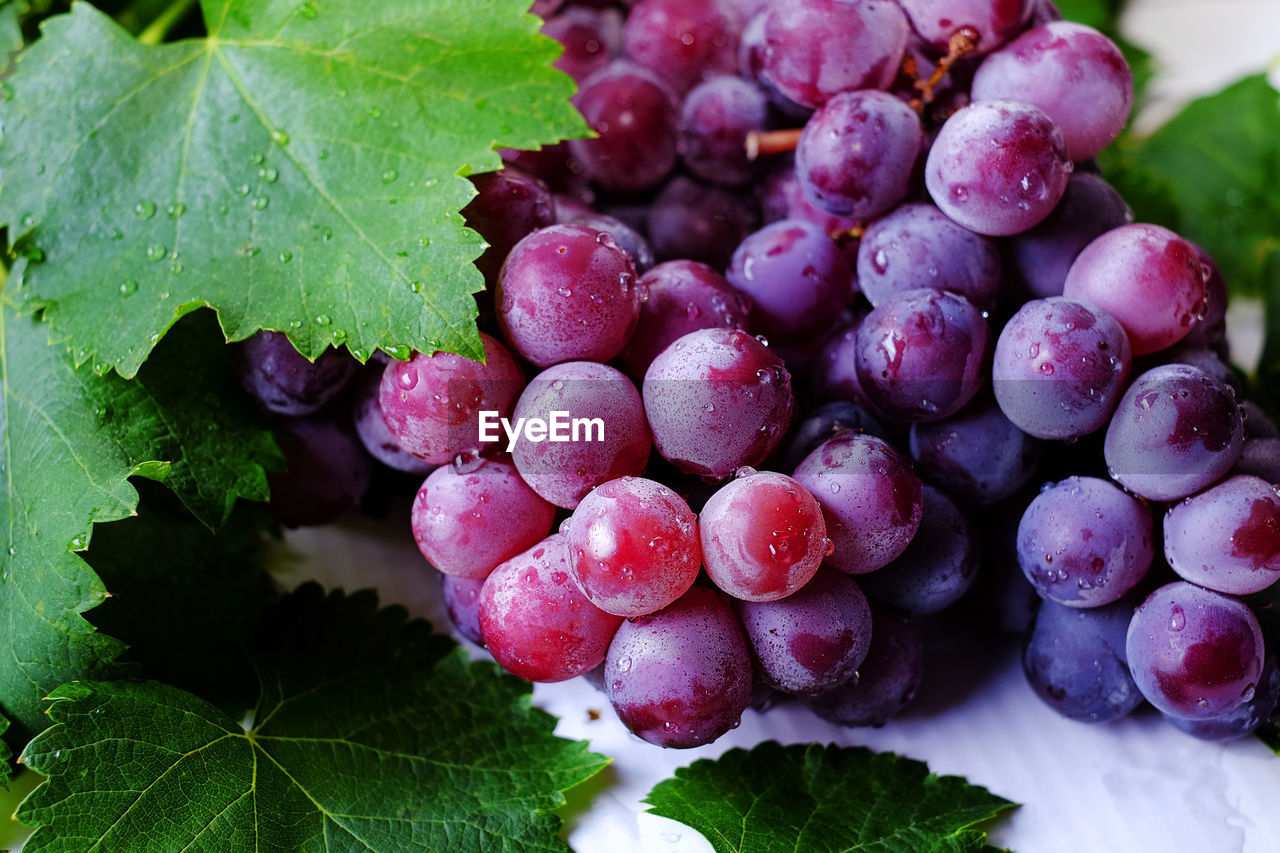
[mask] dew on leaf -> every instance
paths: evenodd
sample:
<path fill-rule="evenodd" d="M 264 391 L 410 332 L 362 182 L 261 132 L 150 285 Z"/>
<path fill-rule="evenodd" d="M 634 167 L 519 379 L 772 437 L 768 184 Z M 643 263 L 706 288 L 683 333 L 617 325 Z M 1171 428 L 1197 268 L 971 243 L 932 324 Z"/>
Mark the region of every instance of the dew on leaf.
<path fill-rule="evenodd" d="M 240 184 L 236 189 L 237 194 L 241 196 L 246 196 L 249 192 L 250 187 L 246 184 Z"/>
<path fill-rule="evenodd" d="M 286 146 L 290 143 L 291 138 L 287 131 L 277 129 L 271 132 L 271 137 L 274 142 L 282 147 Z"/>
<path fill-rule="evenodd" d="M 149 219 L 156 213 L 156 206 L 154 202 L 145 199 L 138 202 L 134 207 L 134 212 L 136 216 L 142 219 Z"/>
<path fill-rule="evenodd" d="M 123 233 L 119 228 L 114 228 L 110 231 L 109 235 L 112 240 L 119 240 L 123 238 Z"/>
<path fill-rule="evenodd" d="M 157 244 L 152 244 L 146 250 L 146 256 L 149 261 L 158 261 L 164 259 L 167 253 L 167 249 L 163 245 Z"/>
<path fill-rule="evenodd" d="M 320 160 L 325 160 L 329 158 L 329 153 L 327 149 L 322 149 L 318 156 Z"/>
<path fill-rule="evenodd" d="M 138 285 L 136 281 L 132 279 L 128 279 L 120 284 L 119 291 L 123 296 L 129 296 L 136 292 Z"/>
<path fill-rule="evenodd" d="M 258 153 L 254 153 L 250 158 L 250 162 L 254 165 L 261 165 L 265 160 L 264 154 Z"/>
<path fill-rule="evenodd" d="M 258 196 L 253 199 L 251 203 L 252 208 L 259 211 L 265 209 L 269 204 L 269 198 L 265 196 Z"/>
<path fill-rule="evenodd" d="M 228 118 L 229 123 L 237 123 L 240 119 L 240 115 L 237 113 L 232 115 Z"/>
<path fill-rule="evenodd" d="M 259 177 L 269 183 L 274 183 L 278 180 L 279 174 L 275 168 L 267 167 L 259 170 Z"/>
<path fill-rule="evenodd" d="M 394 169 L 388 169 L 382 175 L 382 180 L 385 185 L 393 182 L 398 178 L 398 172 Z"/>
<path fill-rule="evenodd" d="M 297 7 L 298 12 L 303 18 L 310 19 L 315 19 L 318 13 L 316 7 L 310 2 L 304 2 Z"/>
<path fill-rule="evenodd" d="M 284 251 L 279 254 L 278 258 L 281 263 L 287 263 L 291 261 L 293 257 L 292 253 L 288 251 Z"/>
<path fill-rule="evenodd" d="M 315 323 L 321 327 L 325 327 L 330 326 L 331 322 L 330 318 L 326 315 L 319 315 L 314 318 Z"/>
<path fill-rule="evenodd" d="M 369 116 L 375 119 L 381 118 L 382 114 L 382 110 L 376 106 L 372 106 L 369 111 Z"/>
<path fill-rule="evenodd" d="M 185 212 L 186 208 L 185 204 L 179 202 L 179 203 L 170 204 L 167 209 L 168 216 L 172 219 L 180 218 Z"/>

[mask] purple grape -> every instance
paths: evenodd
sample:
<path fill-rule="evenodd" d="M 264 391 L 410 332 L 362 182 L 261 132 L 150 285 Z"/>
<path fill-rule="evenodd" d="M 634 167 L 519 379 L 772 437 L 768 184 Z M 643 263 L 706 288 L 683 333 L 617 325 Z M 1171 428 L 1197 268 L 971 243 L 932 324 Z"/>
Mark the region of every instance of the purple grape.
<path fill-rule="evenodd" d="M 621 249 L 627 253 L 634 261 L 638 272 L 642 274 L 654 265 L 655 261 L 654 253 L 647 240 L 641 233 L 629 225 L 614 217 L 585 211 L 566 220 L 571 224 L 581 225 L 610 235 Z"/>
<path fill-rule="evenodd" d="M 1226 339 L 1226 315 L 1228 307 L 1228 292 L 1221 272 L 1213 258 L 1198 245 L 1188 241 L 1201 263 L 1205 281 L 1205 304 L 1197 321 L 1182 340 L 1184 345 L 1212 349 L 1222 358 L 1228 358 L 1229 354 Z"/>
<path fill-rule="evenodd" d="M 890 209 L 905 197 L 914 183 L 916 161 L 924 145 L 924 135 L 919 116 L 898 98 L 883 91 L 846 91 L 832 96 L 805 125 L 796 148 L 795 167 L 802 188 L 812 202 L 830 213 L 862 219 L 872 217 Z"/>
<path fill-rule="evenodd" d="M 1036 470 L 1042 454 L 1042 443 L 1016 427 L 990 398 L 983 396 L 952 417 L 937 421 L 912 424 L 909 436 L 910 452 L 924 478 L 967 505 L 986 505 L 1010 496 L 1029 480 Z"/>
<path fill-rule="evenodd" d="M 793 470 L 811 453 L 826 441 L 845 432 L 864 433 L 888 440 L 888 432 L 868 409 L 853 402 L 839 401 L 822 405 L 810 411 L 808 416 L 795 430 L 780 461 L 780 467 L 787 471 Z"/>
<path fill-rule="evenodd" d="M 1226 474 L 1236 462 L 1244 440 L 1241 412 L 1230 387 L 1200 370 L 1187 365 L 1173 364 L 1150 369 L 1131 384 L 1118 406 L 1105 435 L 1104 456 L 1112 477 L 1130 491 L 1152 500 L 1173 501 L 1203 489 Z"/>
<path fill-rule="evenodd" d="M 435 466 L 404 451 L 386 424 L 379 401 L 381 381 L 385 365 L 370 361 L 356 381 L 353 397 L 353 420 L 357 434 L 366 450 L 375 460 L 392 469 L 425 477 Z"/>
<path fill-rule="evenodd" d="M 450 465 L 439 467 L 428 476 L 417 493 L 410 515 L 413 536 L 423 555 L 434 568 L 443 573 L 466 578 L 483 578 L 499 564 L 530 548 L 550 533 L 555 511 L 552 505 L 537 495 L 521 478 L 512 462 L 501 460 L 484 460 L 463 472 Z"/>
<path fill-rule="evenodd" d="M 1269 483 L 1280 484 L 1280 438 L 1253 438 L 1244 440 L 1240 455 L 1231 473 L 1258 477 Z"/>
<path fill-rule="evenodd" d="M 514 349 L 530 362 L 543 367 L 573 359 L 607 360 L 620 353 L 636 325 L 643 296 L 636 286 L 635 263 L 607 233 L 581 225 L 554 225 L 536 231 L 520 241 L 510 253 L 500 275 L 496 299 L 502 333 Z"/>
<path fill-rule="evenodd" d="M 586 673 L 601 664 L 622 619 L 592 606 L 569 576 L 563 537 L 556 533 L 496 567 L 487 577 L 480 593 L 479 621 L 486 648 L 505 670 L 527 681 L 558 682 Z"/>
<path fill-rule="evenodd" d="M 777 447 L 789 426 L 794 403 L 790 377 L 781 360 L 759 341 L 745 332 L 718 328 L 695 331 L 676 340 L 653 360 L 643 382 L 644 406 L 658 452 L 684 473 L 723 479 L 738 467 L 760 465 Z"/>
<path fill-rule="evenodd" d="M 1166 350 L 1146 357 L 1135 365 L 1135 372 L 1143 372 L 1147 369 L 1164 364 L 1183 364 L 1197 368 L 1231 388 L 1238 397 L 1244 394 L 1244 385 L 1239 374 L 1214 351 L 1207 348 L 1191 346 L 1181 342 Z"/>
<path fill-rule="evenodd" d="M 660 264 L 643 275 L 640 281 L 642 291 L 647 293 L 635 331 L 621 357 L 627 373 L 641 380 L 653 359 L 677 339 L 690 332 L 705 328 L 742 329 L 745 324 L 748 307 L 746 300 L 734 290 L 721 274 L 705 264 L 687 260 L 675 260 Z"/>
<path fill-rule="evenodd" d="M 1280 580 L 1280 488 L 1258 477 L 1234 476 L 1194 496 L 1177 503 L 1168 510 L 1164 524 L 1164 551 L 1169 564 L 1183 579 L 1216 591 L 1240 595 L 1258 592 Z"/>
<path fill-rule="evenodd" d="M 1065 296 L 1099 306 L 1113 315 L 1125 329 L 1135 356 L 1155 352 L 1173 345 L 1186 336 L 1200 314 L 1205 310 L 1206 292 L 1205 285 L 1206 269 L 1190 244 L 1168 229 L 1148 224 L 1131 224 L 1112 229 L 1094 240 L 1080 252 L 1069 271 L 1062 290 Z"/>
<path fill-rule="evenodd" d="M 479 646 L 484 647 L 484 640 L 479 621 L 480 594 L 484 584 L 484 578 L 464 578 L 437 572 L 442 585 L 442 595 L 447 614 L 457 631 L 467 640 Z"/>
<path fill-rule="evenodd" d="M 1280 667 L 1274 654 L 1269 649 L 1265 655 L 1259 682 L 1252 698 L 1222 716 L 1204 719 L 1191 719 L 1165 714 L 1164 719 L 1178 729 L 1199 739 L 1210 741 L 1225 741 L 1238 739 L 1254 733 L 1273 713 L 1280 698 Z"/>
<path fill-rule="evenodd" d="M 724 187 L 700 184 L 686 177 L 680 176 L 672 179 L 654 199 L 648 214 L 648 231 L 656 257 L 661 260 L 687 259 L 705 263 L 718 269 L 724 269 L 738 244 L 759 226 L 760 218 L 757 203 L 749 193 Z"/>
<path fill-rule="evenodd" d="M 869 408 L 870 404 L 858 381 L 856 363 L 857 332 L 865 315 L 836 328 L 821 345 L 810 369 L 814 396 L 817 400 L 839 402 L 852 402 Z"/>
<path fill-rule="evenodd" d="M 593 362 L 570 362 L 550 367 L 531 380 L 517 403 L 511 420 L 528 424 L 544 422 L 554 429 L 556 422 L 561 423 L 560 437 L 550 430 L 543 440 L 528 432 L 508 449 L 521 476 L 538 495 L 556 506 L 573 509 L 592 488 L 617 477 L 641 474 L 648 461 L 651 445 L 643 404 L 634 384 L 619 370 Z"/>
<path fill-rule="evenodd" d="M 642 739 L 660 746 L 686 748 L 712 742 L 737 724 L 751 697 L 752 663 L 740 623 L 722 594 L 704 587 L 693 587 L 679 600 L 659 612 L 623 622 L 609 648 L 605 663 L 605 692 L 624 725 Z"/>
<path fill-rule="evenodd" d="M 884 0 L 773 0 L 766 9 L 764 25 L 765 46 L 760 76 L 784 96 L 801 105 L 817 108 L 839 92 L 859 89 L 885 89 L 893 81 L 907 44 L 909 25 L 898 4 Z"/>
<path fill-rule="evenodd" d="M 1023 647 L 1023 670 L 1033 691 L 1047 704 L 1064 717 L 1083 722 L 1104 722 L 1122 717 L 1142 703 L 1143 697 L 1129 670 L 1125 645 L 1134 606 L 1126 600 L 1086 610 L 1067 607 L 1052 601 L 1042 603 Z"/>
<path fill-rule="evenodd" d="M 758 164 L 747 159 L 746 142 L 747 134 L 765 127 L 769 119 L 767 98 L 759 88 L 735 76 L 723 75 L 709 79 L 694 88 L 686 95 L 682 108 L 679 140 L 681 157 L 688 171 L 704 181 L 732 186 L 741 186 L 750 182 L 758 172 Z"/>
<path fill-rule="evenodd" d="M 914 30 L 936 49 L 945 52 L 951 48 L 953 37 L 962 32 L 972 40 L 974 53 L 987 53 L 1003 44 L 1022 30 L 1032 13 L 1035 0 L 909 0 L 899 0 Z"/>
<path fill-rule="evenodd" d="M 569 150 L 582 165 L 588 178 L 607 189 L 625 191 L 643 190 L 658 185 L 674 167 L 677 157 L 678 99 L 666 83 L 651 72 L 633 63 L 618 60 L 582 82 L 574 102 L 597 138 L 569 140 Z"/>
<path fill-rule="evenodd" d="M 808 699 L 807 704 L 819 717 L 836 724 L 846 726 L 880 726 L 897 714 L 913 699 L 923 679 L 923 648 L 920 641 L 900 614 L 872 602 L 871 611 L 873 629 L 868 652 L 855 677 L 836 688 Z"/>
<path fill-rule="evenodd" d="M 1222 717 L 1254 698 L 1261 675 L 1264 652 L 1263 638 L 1257 618 L 1242 601 L 1183 582 L 1174 582 L 1158 588 L 1136 609 L 1128 630 L 1126 652 L 1133 678 L 1146 699 L 1163 713 L 1198 720 Z"/>
<path fill-rule="evenodd" d="M 279 415 L 296 416 L 314 413 L 343 389 L 360 366 L 348 353 L 329 348 L 313 362 L 299 353 L 283 332 L 261 331 L 234 346 L 233 364 L 243 387 L 268 411 Z"/>
<path fill-rule="evenodd" d="M 285 471 L 267 473 L 270 495 L 269 512 L 288 527 L 315 526 L 331 523 L 356 508 L 368 487 L 372 473 L 372 464 L 348 419 L 323 414 L 275 419 L 275 436 L 285 460 Z"/>
<path fill-rule="evenodd" d="M 749 18 L 741 34 L 738 52 L 738 73 L 743 79 L 759 88 L 777 111 L 789 120 L 801 123 L 811 115 L 812 109 L 797 103 L 784 95 L 768 80 L 762 74 L 767 46 L 765 27 L 768 10 L 762 9 Z"/>
<path fill-rule="evenodd" d="M 950 291 L 964 297 L 975 306 L 985 310 L 993 308 L 1000 283 L 1002 266 L 999 252 L 994 242 L 957 224 L 931 204 L 912 203 L 902 205 L 867 228 L 858 247 L 857 279 L 860 289 L 873 306 L 878 306 L 895 294 L 919 288 Z"/>
<path fill-rule="evenodd" d="M 1029 104 L 1003 100 L 976 102 L 954 113 L 941 128 L 929 152 L 925 168 L 925 184 L 932 199 L 945 214 L 969 230 L 989 236 L 1006 236 L 1026 231 L 1047 218 L 1062 197 L 1073 165 L 1066 154 L 1062 133 L 1044 112 Z"/>
<path fill-rule="evenodd" d="M 1017 530 L 1018 558 L 1024 574 L 1042 597 L 1072 608 L 1098 607 L 1118 600 L 1144 578 L 1153 560 L 1153 520 L 1144 505 L 1106 480 L 1090 477 L 1071 477 L 1044 488 L 1025 510 Z"/>
<path fill-rule="evenodd" d="M 998 50 L 988 55 L 974 76 L 970 94 L 975 101 L 1007 99 L 1029 103 L 1045 111 L 1062 132 L 1068 157 L 1076 162 L 1094 156 L 1113 141 L 1126 124 L 1133 101 L 1133 79 L 1128 64 L 1115 44 L 1095 29 L 1078 23 L 1059 21 L 1028 30 Z"/>
<path fill-rule="evenodd" d="M 1244 422 L 1244 434 L 1246 439 L 1269 438 L 1280 438 L 1280 430 L 1262 408 L 1252 401 L 1246 400 L 1241 403 L 1241 411 Z"/>
<path fill-rule="evenodd" d="M 594 73 L 600 70 L 622 54 L 623 15 L 615 8 L 597 9 L 580 6 L 570 6 L 546 21 L 541 30 L 542 34 L 555 40 L 564 47 L 564 51 L 553 65 L 580 83 Z"/>
<path fill-rule="evenodd" d="M 738 39 L 746 20 L 734 5 L 726 0 L 641 0 L 628 16 L 624 32 L 625 52 L 633 61 L 662 76 L 679 92 L 686 92 L 707 76 L 735 72 L 737 65 Z"/>
<path fill-rule="evenodd" d="M 1064 297 L 1028 301 L 1006 324 L 996 344 L 992 371 L 994 395 L 1006 417 L 1022 431 L 1042 439 L 1073 439 L 1101 429 L 1114 412 L 1130 371 L 1131 357 L 1128 338 L 1119 323 L 1104 310 Z"/>
<path fill-rule="evenodd" d="M 981 385 L 988 352 L 989 327 L 983 315 L 960 295 L 928 289 L 918 289 L 897 294 L 869 313 L 858 329 L 855 354 L 859 386 L 872 404 L 892 417 L 913 421 L 941 419 L 957 412 L 974 397 Z"/>
<path fill-rule="evenodd" d="M 485 353 L 485 364 L 440 351 L 430 356 L 418 352 L 407 362 L 392 361 L 387 364 L 380 385 L 378 402 L 389 430 L 403 450 L 432 464 L 447 464 L 460 455 L 476 455 L 484 448 L 479 433 L 479 418 L 482 411 L 497 412 L 500 417 L 508 416 L 524 384 L 523 372 L 502 344 L 488 335 L 479 333 Z"/>
<path fill-rule="evenodd" d="M 923 509 L 922 486 L 907 460 L 885 440 L 867 435 L 845 433 L 830 439 L 815 450 L 795 469 L 794 478 L 811 493 L 823 508 L 828 537 L 834 542 L 835 551 L 826 559 L 826 565 L 850 574 L 864 574 L 883 567 L 903 553 L 919 528 Z"/>
<path fill-rule="evenodd" d="M 923 486 L 923 510 L 918 531 L 901 555 L 882 568 L 861 578 L 863 589 L 874 598 L 903 610 L 914 613 L 931 613 L 941 610 L 958 600 L 972 585 L 980 565 L 980 557 L 973 530 L 967 519 L 947 496 L 931 486 Z"/>
<path fill-rule="evenodd" d="M 725 276 L 735 289 L 749 298 L 751 307 L 748 318 L 750 328 L 765 335 L 770 341 L 784 346 L 823 336 L 840 318 L 840 310 L 854 296 L 852 277 L 844 256 L 828 236 L 815 225 L 795 219 L 785 219 L 766 226 L 746 238 L 737 248 Z"/>
<path fill-rule="evenodd" d="M 469 177 L 478 194 L 462 211 L 467 225 L 481 234 L 489 245 L 475 263 L 490 284 L 494 284 L 503 263 L 513 247 L 529 233 L 554 223 L 556 219 L 555 206 L 550 191 L 544 182 L 509 165 L 498 171 L 479 174 Z"/>
<path fill-rule="evenodd" d="M 866 598 L 856 582 L 847 575 L 828 569 L 819 572 L 797 592 L 780 600 L 764 602 L 737 601 L 736 607 L 755 658 L 766 681 L 774 688 L 792 694 L 815 694 L 832 689 L 854 677 L 867 655 L 873 632 L 871 612 Z"/>
<path fill-rule="evenodd" d="M 1121 196 L 1098 175 L 1076 171 L 1070 177 L 1061 200 L 1048 217 L 1035 227 L 1009 238 L 1005 243 L 1007 267 L 1032 298 L 1061 296 L 1068 271 L 1081 250 L 1093 240 L 1109 230 L 1132 223 L 1134 215 Z"/>

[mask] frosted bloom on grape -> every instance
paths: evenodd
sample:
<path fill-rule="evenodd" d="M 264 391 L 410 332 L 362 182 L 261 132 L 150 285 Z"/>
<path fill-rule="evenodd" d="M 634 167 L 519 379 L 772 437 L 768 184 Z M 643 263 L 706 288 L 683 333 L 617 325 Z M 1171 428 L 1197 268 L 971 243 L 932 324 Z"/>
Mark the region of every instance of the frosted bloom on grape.
<path fill-rule="evenodd" d="M 1169 565 L 1184 579 L 1213 590 L 1240 595 L 1260 592 L 1280 579 L 1280 488 L 1255 476 L 1234 476 L 1174 505 L 1166 513 L 1164 528 L 1164 546 Z"/>
<path fill-rule="evenodd" d="M 631 60 L 662 76 L 681 94 L 709 75 L 732 72 L 736 69 L 739 37 L 745 23 L 744 17 L 730 0 L 640 0 L 628 15 L 623 34 L 625 53 Z"/>
<path fill-rule="evenodd" d="M 820 717 L 835 724 L 851 727 L 882 725 L 912 701 L 923 679 L 923 645 L 899 613 L 875 603 L 870 606 L 873 625 L 870 647 L 855 677 L 832 689 L 807 699 L 808 706 Z"/>
<path fill-rule="evenodd" d="M 283 332 L 261 331 L 232 346 L 233 364 L 242 385 L 267 411 L 280 415 L 297 416 L 314 413 L 344 388 L 360 365 L 346 352 L 331 348 L 326 350 L 313 362 L 300 354 Z"/>
<path fill-rule="evenodd" d="M 1073 165 L 1067 155 L 1062 134 L 1049 116 L 1033 105 L 1007 100 L 977 101 L 953 114 L 941 128 L 929 152 L 925 168 L 925 184 L 936 205 L 951 218 L 971 231 L 990 236 L 1006 236 L 1026 231 L 1045 219 L 1063 196 Z"/>
<path fill-rule="evenodd" d="M 974 42 L 973 53 L 982 54 L 997 48 L 1019 33 L 1030 19 L 1036 4 L 1035 0 L 898 0 L 914 31 L 938 50 L 946 52 L 957 33 L 963 32 L 972 36 Z"/>
<path fill-rule="evenodd" d="M 1143 702 L 1143 697 L 1131 675 L 1126 658 L 1126 638 L 1133 611 L 1133 601 L 1125 600 L 1085 610 L 1066 607 L 1050 600 L 1042 603 L 1037 611 L 1032 629 L 1026 638 L 1023 651 L 1023 669 L 1030 686 L 1043 701 L 1064 717 L 1084 722 L 1102 722 L 1122 717 Z"/>
<path fill-rule="evenodd" d="M 573 102 L 595 134 L 596 138 L 568 140 L 569 151 L 581 164 L 588 178 L 606 188 L 621 191 L 635 191 L 655 187 L 675 167 L 677 156 L 678 98 L 664 79 L 630 61 L 618 60 L 582 81 Z"/>

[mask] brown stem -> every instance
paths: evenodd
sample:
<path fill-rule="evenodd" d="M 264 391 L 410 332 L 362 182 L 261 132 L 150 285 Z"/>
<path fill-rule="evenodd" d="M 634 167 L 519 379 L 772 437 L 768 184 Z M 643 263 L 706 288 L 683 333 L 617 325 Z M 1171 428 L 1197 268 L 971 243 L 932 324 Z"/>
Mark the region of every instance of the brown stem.
<path fill-rule="evenodd" d="M 802 132 L 801 128 L 770 131 L 753 131 L 747 134 L 745 145 L 748 160 L 755 161 L 759 156 L 786 152 L 795 150 Z"/>
<path fill-rule="evenodd" d="M 920 90 L 926 104 L 932 100 L 934 88 L 938 85 L 956 61 L 970 53 L 978 46 L 979 34 L 972 27 L 962 27 L 953 34 L 949 41 L 949 50 L 947 55 L 941 58 L 927 81 L 916 81 L 916 88 Z"/>

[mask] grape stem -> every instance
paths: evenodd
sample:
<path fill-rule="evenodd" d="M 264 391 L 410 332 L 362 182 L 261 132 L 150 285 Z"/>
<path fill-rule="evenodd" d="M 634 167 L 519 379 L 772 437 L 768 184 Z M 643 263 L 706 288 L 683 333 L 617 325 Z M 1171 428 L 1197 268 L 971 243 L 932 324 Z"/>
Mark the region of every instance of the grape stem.
<path fill-rule="evenodd" d="M 786 152 L 795 150 L 802 132 L 801 128 L 788 129 L 772 131 L 752 131 L 747 134 L 745 146 L 748 161 L 755 161 L 759 156 Z"/>
<path fill-rule="evenodd" d="M 933 72 L 927 80 L 916 80 L 915 86 L 922 94 L 924 102 L 928 103 L 932 100 L 934 88 L 938 85 L 956 61 L 972 52 L 978 46 L 979 34 L 972 27 L 962 27 L 950 37 L 948 53 L 940 59 Z"/>

